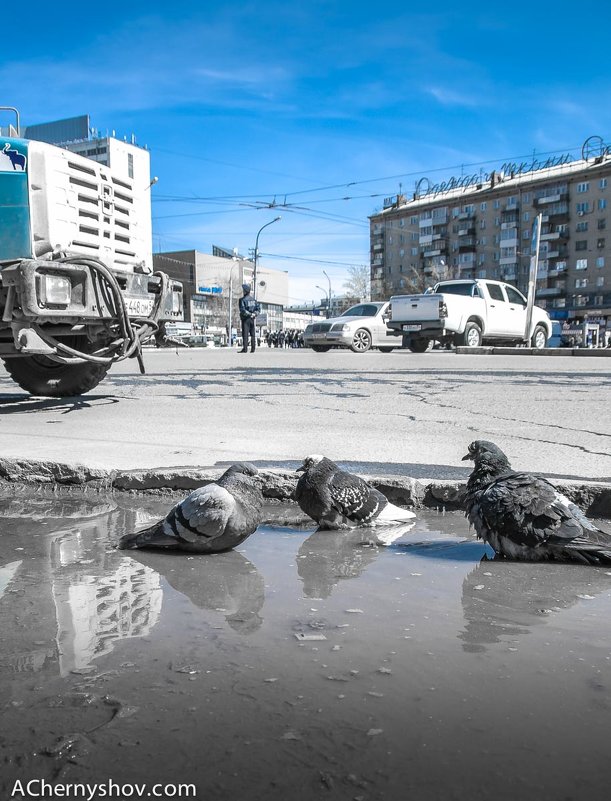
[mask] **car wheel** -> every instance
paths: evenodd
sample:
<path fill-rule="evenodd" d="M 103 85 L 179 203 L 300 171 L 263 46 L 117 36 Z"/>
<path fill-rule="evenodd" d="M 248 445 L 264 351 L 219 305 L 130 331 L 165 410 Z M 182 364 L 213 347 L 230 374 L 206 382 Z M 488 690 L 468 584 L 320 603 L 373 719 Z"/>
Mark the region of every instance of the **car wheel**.
<path fill-rule="evenodd" d="M 412 352 L 421 353 L 425 352 L 428 348 L 430 344 L 430 340 L 426 339 L 412 339 L 408 346 L 408 347 Z"/>
<path fill-rule="evenodd" d="M 361 328 L 355 332 L 352 343 L 350 347 L 353 352 L 362 353 L 368 351 L 371 347 L 372 341 L 370 333 L 365 329 Z"/>
<path fill-rule="evenodd" d="M 380 346 L 382 347 L 379 347 L 380 352 L 385 353 L 389 353 L 393 351 L 395 349 L 392 347 Z"/>
<path fill-rule="evenodd" d="M 312 345 L 311 347 L 313 351 L 318 352 L 326 352 L 330 350 L 332 346 L 324 345 Z"/>
<path fill-rule="evenodd" d="M 469 347 L 477 347 L 481 345 L 482 341 L 482 331 L 479 325 L 473 321 L 469 321 L 466 325 L 465 330 L 462 336 L 462 345 Z"/>
<path fill-rule="evenodd" d="M 540 325 L 537 325 L 534 330 L 531 341 L 532 345 L 535 349 L 542 349 L 546 347 L 547 343 L 547 333 L 544 327 Z"/>

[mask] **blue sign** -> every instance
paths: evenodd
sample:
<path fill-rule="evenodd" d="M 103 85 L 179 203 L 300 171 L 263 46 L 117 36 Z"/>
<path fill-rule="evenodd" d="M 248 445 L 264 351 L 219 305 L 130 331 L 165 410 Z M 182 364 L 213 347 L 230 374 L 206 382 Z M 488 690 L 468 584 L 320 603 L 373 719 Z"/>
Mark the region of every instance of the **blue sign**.
<path fill-rule="evenodd" d="M 215 295 L 222 294 L 222 287 L 215 286 L 207 287 L 203 286 L 198 288 L 198 294 L 208 294 Z"/>

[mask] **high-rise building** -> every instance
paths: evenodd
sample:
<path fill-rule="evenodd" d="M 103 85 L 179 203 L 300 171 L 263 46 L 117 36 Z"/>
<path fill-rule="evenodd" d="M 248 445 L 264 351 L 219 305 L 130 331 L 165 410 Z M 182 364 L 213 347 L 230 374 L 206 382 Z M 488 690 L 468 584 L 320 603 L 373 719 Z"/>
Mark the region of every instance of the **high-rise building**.
<path fill-rule="evenodd" d="M 553 319 L 582 322 L 585 317 L 611 330 L 611 231 L 606 231 L 610 224 L 611 184 L 611 150 L 601 141 L 594 147 L 584 145 L 583 158 L 574 160 L 567 154 L 540 161 L 506 164 L 498 171 L 463 176 L 435 184 L 424 178 L 420 179 L 411 198 L 401 195 L 386 199 L 382 212 L 370 216 L 371 281 L 372 299 L 387 299 L 390 295 L 417 292 L 445 278 L 490 278 L 506 281 L 517 286 L 523 293 L 527 292 L 534 220 L 541 214 L 541 225 L 536 302 L 547 309 Z"/>

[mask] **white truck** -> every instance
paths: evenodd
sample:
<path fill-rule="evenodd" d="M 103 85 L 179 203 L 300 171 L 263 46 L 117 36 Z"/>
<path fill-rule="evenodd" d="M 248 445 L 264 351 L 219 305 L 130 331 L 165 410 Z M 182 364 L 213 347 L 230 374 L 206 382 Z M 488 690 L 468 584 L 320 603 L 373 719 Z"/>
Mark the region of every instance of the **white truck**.
<path fill-rule="evenodd" d="M 404 345 L 415 352 L 424 352 L 433 339 L 441 343 L 476 347 L 485 342 L 512 344 L 524 343 L 527 339 L 525 335 L 527 300 L 515 287 L 505 283 L 486 279 L 472 280 L 461 279 L 440 282 L 424 294 L 398 295 L 391 298 L 391 317 L 387 324 L 396 336 L 402 336 Z M 546 311 L 541 307 L 533 306 L 529 338 L 535 348 L 544 348 L 552 332 L 552 323 Z"/>
<path fill-rule="evenodd" d="M 154 336 L 159 343 L 166 342 L 165 323 L 183 319 L 183 286 L 160 272 L 153 272 L 150 221 L 149 189 L 143 176 L 137 181 L 118 177 L 104 165 L 46 143 L 16 138 L 0 138 L 0 357 L 13 380 L 31 394 L 58 397 L 80 395 L 94 388 L 104 377 L 113 363 L 128 358 L 137 358 L 143 372 L 141 344 Z"/>

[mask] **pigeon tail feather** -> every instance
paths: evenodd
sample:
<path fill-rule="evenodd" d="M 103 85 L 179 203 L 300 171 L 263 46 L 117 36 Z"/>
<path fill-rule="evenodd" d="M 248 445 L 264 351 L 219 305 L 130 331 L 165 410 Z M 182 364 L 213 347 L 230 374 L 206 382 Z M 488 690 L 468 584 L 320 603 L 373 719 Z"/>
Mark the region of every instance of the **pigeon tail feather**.
<path fill-rule="evenodd" d="M 139 531 L 129 533 L 120 538 L 117 549 L 135 549 L 150 546 L 154 547 L 165 546 L 171 546 L 174 544 L 172 539 L 164 530 L 162 519 L 149 527 Z"/>
<path fill-rule="evenodd" d="M 372 522 L 375 524 L 381 524 L 393 522 L 393 521 L 398 523 L 410 520 L 416 517 L 415 513 L 407 509 L 402 508 L 391 503 L 388 503 L 376 517 Z"/>

